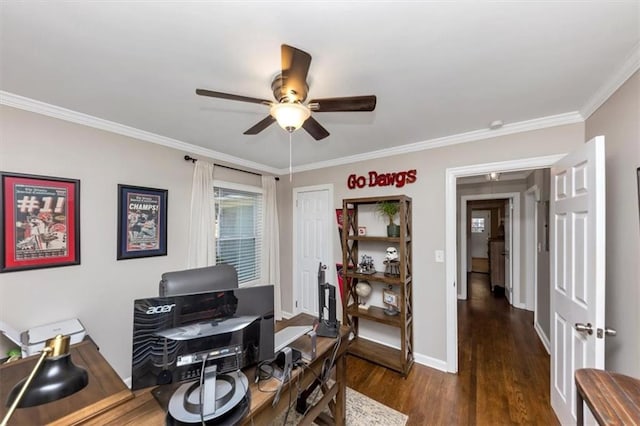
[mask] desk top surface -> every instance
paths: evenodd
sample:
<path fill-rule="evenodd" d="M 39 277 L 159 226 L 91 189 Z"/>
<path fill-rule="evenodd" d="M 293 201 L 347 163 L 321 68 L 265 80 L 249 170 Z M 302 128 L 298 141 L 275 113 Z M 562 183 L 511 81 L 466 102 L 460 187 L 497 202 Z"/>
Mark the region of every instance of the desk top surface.
<path fill-rule="evenodd" d="M 576 370 L 575 379 L 577 389 L 589 407 L 599 424 L 604 425 L 640 424 L 640 380 L 621 374 L 603 370 L 586 368 Z"/>
<path fill-rule="evenodd" d="M 135 397 L 123 403 L 112 409 L 98 415 L 83 423 L 83 425 L 97 425 L 116 424 L 120 425 L 159 424 L 164 424 L 166 413 L 151 392 L 154 388 L 147 388 L 135 391 Z M 286 392 L 282 393 L 279 406 L 272 408 L 272 402 L 279 384 L 278 379 L 272 379 L 260 382 L 259 386 L 254 382 L 255 374 L 255 367 L 243 370 L 249 381 L 249 390 L 251 394 L 250 423 L 255 424 L 268 424 L 261 419 L 269 419 L 277 411 L 282 409 L 283 404 L 287 404 L 289 397 Z M 299 368 L 293 372 L 291 382 L 296 386 L 304 388 L 310 384 L 321 371 L 323 360 L 330 355 L 337 339 L 323 338 L 317 338 L 317 358 L 303 371 Z M 275 329 L 281 329 L 288 326 L 305 325 L 312 325 L 316 318 L 302 313 L 293 318 L 278 323 Z M 306 352 L 305 345 L 309 345 L 309 338 L 304 335 L 293 344 Z M 340 332 L 340 341 L 344 343 L 349 333 L 349 327 L 342 326 Z M 346 351 L 346 344 L 342 345 L 338 356 L 342 356 Z M 298 392 L 294 388 L 291 392 Z M 313 370 L 312 374 L 309 370 Z"/>

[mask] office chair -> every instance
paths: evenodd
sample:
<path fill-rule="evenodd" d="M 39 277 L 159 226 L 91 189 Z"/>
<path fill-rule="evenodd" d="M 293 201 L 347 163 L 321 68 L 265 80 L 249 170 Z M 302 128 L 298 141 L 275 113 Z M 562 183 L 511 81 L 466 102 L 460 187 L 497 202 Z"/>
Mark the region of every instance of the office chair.
<path fill-rule="evenodd" d="M 238 288 L 238 277 L 235 267 L 225 264 L 219 264 L 213 266 L 163 273 L 159 285 L 159 296 L 173 296 L 206 292 L 218 290 L 225 290 Z"/>

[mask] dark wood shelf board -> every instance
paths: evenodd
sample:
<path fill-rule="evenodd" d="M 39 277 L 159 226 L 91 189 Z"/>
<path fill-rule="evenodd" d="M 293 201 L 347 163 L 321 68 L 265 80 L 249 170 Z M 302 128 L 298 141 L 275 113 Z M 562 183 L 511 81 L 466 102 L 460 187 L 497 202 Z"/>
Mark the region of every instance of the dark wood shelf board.
<path fill-rule="evenodd" d="M 383 308 L 375 306 L 370 306 L 368 310 L 360 310 L 357 306 L 352 304 L 347 309 L 348 316 L 349 315 L 357 317 L 396 327 L 403 327 L 403 323 L 401 320 L 401 315 L 399 314 L 394 316 L 386 315 Z"/>
<path fill-rule="evenodd" d="M 400 237 L 395 237 L 373 236 L 349 236 L 346 238 L 350 241 L 376 242 L 381 242 L 399 244 L 401 241 Z M 405 236 L 405 242 L 411 242 L 411 236 Z"/>
<path fill-rule="evenodd" d="M 400 350 L 376 343 L 369 340 L 357 337 L 351 341 L 348 349 L 348 353 L 391 369 L 403 374 L 404 374 L 401 361 L 402 355 Z"/>
<path fill-rule="evenodd" d="M 383 272 L 377 272 L 373 274 L 366 274 L 358 273 L 347 270 L 344 275 L 348 278 L 356 278 L 360 280 L 379 282 L 392 285 L 402 285 L 411 282 L 411 277 L 407 277 L 404 282 L 398 277 L 385 276 Z"/>

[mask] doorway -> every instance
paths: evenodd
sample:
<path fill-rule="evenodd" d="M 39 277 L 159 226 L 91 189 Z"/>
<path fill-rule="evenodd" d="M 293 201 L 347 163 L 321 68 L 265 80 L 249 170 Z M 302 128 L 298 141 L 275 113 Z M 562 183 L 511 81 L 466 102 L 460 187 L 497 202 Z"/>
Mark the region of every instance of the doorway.
<path fill-rule="evenodd" d="M 446 332 L 447 360 L 447 372 L 458 373 L 458 327 L 457 323 L 458 277 L 457 233 L 458 229 L 457 210 L 457 179 L 463 177 L 487 174 L 494 171 L 504 172 L 543 168 L 550 167 L 562 158 L 564 154 L 483 164 L 452 168 L 446 169 L 445 212 L 446 221 L 445 232 L 446 247 L 445 266 L 445 273 L 447 286 L 446 303 L 446 318 L 447 328 Z"/>
<path fill-rule="evenodd" d="M 471 218 L 466 229 L 470 230 L 470 244 L 468 250 L 467 259 L 471 258 L 471 272 L 485 273 L 489 274 L 489 253 L 488 249 L 489 241 L 492 236 L 492 211 L 489 209 L 482 209 L 472 208 L 470 214 Z"/>
<path fill-rule="evenodd" d="M 505 192 L 503 193 L 496 193 L 469 195 L 462 196 L 460 206 L 460 250 L 459 269 L 460 273 L 458 299 L 467 299 L 468 288 L 467 271 L 469 271 L 468 241 L 470 241 L 468 230 L 472 231 L 467 225 L 470 213 L 467 204 L 476 201 L 501 200 L 513 208 L 513 214 L 510 214 L 510 209 L 504 208 L 504 228 L 512 231 L 504 234 L 505 246 L 504 253 L 510 253 L 505 258 L 503 286 L 505 290 L 505 294 L 510 303 L 516 307 L 521 308 L 520 299 L 520 285 L 512 286 L 513 281 L 512 277 L 519 277 L 520 271 L 520 192 Z"/>

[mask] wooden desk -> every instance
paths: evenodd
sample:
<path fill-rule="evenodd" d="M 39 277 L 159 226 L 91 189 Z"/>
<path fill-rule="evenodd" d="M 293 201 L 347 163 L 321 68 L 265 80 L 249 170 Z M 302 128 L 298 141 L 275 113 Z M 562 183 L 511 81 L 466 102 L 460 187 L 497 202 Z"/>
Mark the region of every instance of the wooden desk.
<path fill-rule="evenodd" d="M 583 401 L 587 404 L 596 419 L 600 425 L 640 425 L 640 380 L 620 374 L 602 370 L 592 369 L 578 369 L 575 373 L 575 381 L 577 389 L 576 408 L 577 422 L 580 426 L 584 424 Z"/>
<path fill-rule="evenodd" d="M 290 402 L 294 405 L 290 410 L 294 410 L 298 389 L 303 390 L 314 382 L 316 375 L 320 374 L 324 360 L 331 357 L 335 339 L 317 338 L 317 358 L 309 365 L 309 369 L 298 368 L 293 372 L 291 381 L 283 387 L 278 404 L 272 408 L 275 392 L 264 392 L 259 390 L 258 385 L 254 383 L 255 368 L 250 368 L 244 371 L 250 382 L 251 403 L 250 412 L 243 420 L 243 424 L 258 425 L 269 425 L 278 414 L 286 410 Z M 164 425 L 166 413 L 151 392 L 155 388 L 148 388 L 137 391 L 132 399 L 81 424 L 98 426 L 111 425 Z M 307 417 L 301 424 L 311 424 L 312 418 L 321 412 L 326 406 L 330 407 L 336 425 L 344 425 L 346 412 L 346 350 L 348 343 L 349 327 L 342 326 L 340 336 L 340 344 L 335 363 L 336 367 L 335 386 L 325 388 L 324 396 L 315 407 L 310 410 Z M 283 321 L 277 325 L 277 329 L 298 325 L 312 325 L 314 317 L 302 314 L 289 320 Z M 275 378 L 259 384 L 262 389 L 276 389 L 278 384 Z M 303 337 L 294 342 L 295 347 L 307 344 L 308 337 Z"/>
<path fill-rule="evenodd" d="M 71 396 L 43 405 L 26 408 L 18 408 L 14 413 L 8 425 L 40 425 L 47 424 L 64 425 L 75 424 L 93 416 L 98 415 L 127 400 L 133 399 L 134 395 L 100 353 L 92 340 L 88 339 L 71 346 L 70 352 L 73 363 L 87 369 L 89 381 L 87 387 Z M 36 355 L 0 366 L 0 420 L 4 417 L 8 409 L 5 404 L 9 393 L 15 384 L 29 375 L 40 355 Z"/>

